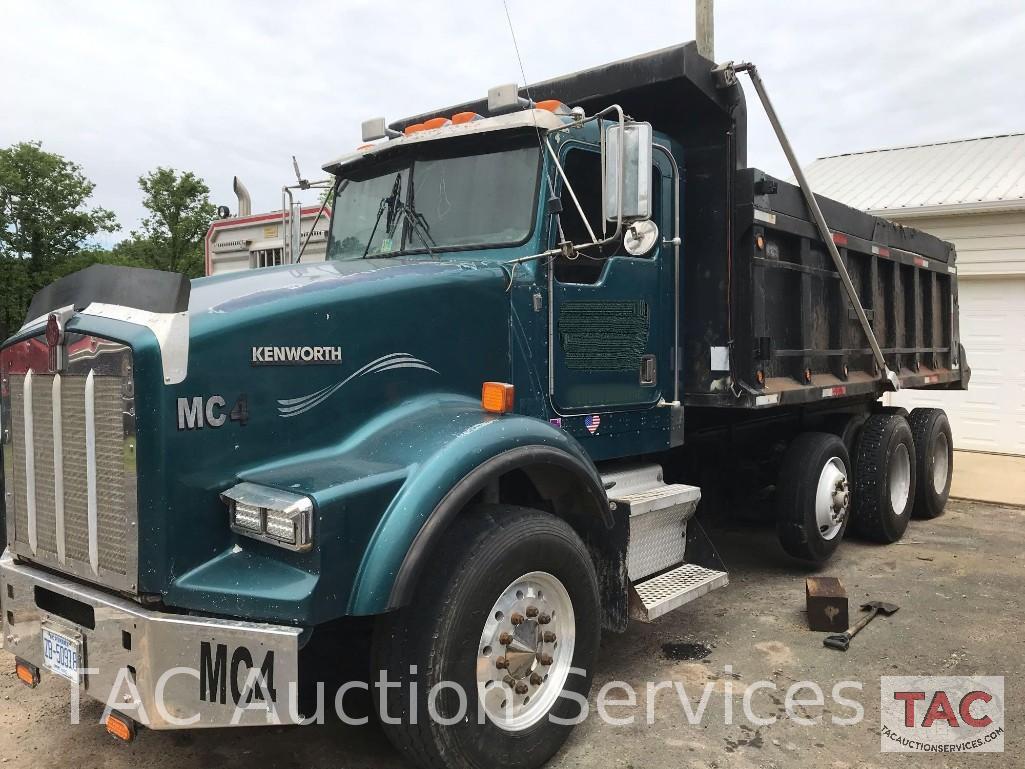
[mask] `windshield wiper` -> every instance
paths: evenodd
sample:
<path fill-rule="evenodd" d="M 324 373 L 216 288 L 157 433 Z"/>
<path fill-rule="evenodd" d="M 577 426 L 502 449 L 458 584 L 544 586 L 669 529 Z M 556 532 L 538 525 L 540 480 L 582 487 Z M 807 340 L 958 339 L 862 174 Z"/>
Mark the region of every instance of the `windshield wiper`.
<path fill-rule="evenodd" d="M 400 170 L 396 175 L 391 192 L 381 199 L 376 219 L 361 259 L 366 258 L 375 236 L 383 214 L 387 207 L 388 213 L 386 224 L 386 233 L 394 232 L 396 210 L 400 210 L 403 205 L 400 199 L 402 174 Z"/>
<path fill-rule="evenodd" d="M 416 211 L 412 204 L 400 203 L 400 214 L 404 216 L 410 223 L 412 231 L 418 235 L 421 241 L 430 255 L 434 258 L 434 253 L 432 247 L 437 245 L 430 234 L 430 229 L 425 217 L 420 213 Z"/>

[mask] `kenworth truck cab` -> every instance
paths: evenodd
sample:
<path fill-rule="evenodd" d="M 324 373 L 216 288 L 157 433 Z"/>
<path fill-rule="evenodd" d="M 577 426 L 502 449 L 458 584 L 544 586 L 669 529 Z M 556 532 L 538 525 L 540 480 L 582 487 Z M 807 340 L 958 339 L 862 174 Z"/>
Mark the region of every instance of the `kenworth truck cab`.
<path fill-rule="evenodd" d="M 729 507 L 721 487 L 773 487 L 780 544 L 794 557 L 821 562 L 835 550 L 849 525 L 879 542 L 899 540 L 912 516 L 940 515 L 950 486 L 950 426 L 940 410 L 885 410 L 877 400 L 894 387 L 965 387 L 969 373 L 958 338 L 955 255 L 949 244 L 803 192 L 746 166 L 744 98 L 734 70 L 718 69 L 687 44 L 524 88 L 493 88 L 488 99 L 397 122 L 366 121 L 363 147 L 324 166 L 336 179 L 326 260 L 188 281 L 174 274 L 97 266 L 56 282 L 35 296 L 25 325 L 1 350 L 7 552 L 0 566 L 4 642 L 29 686 L 43 673 L 67 677 L 112 708 L 107 728 L 129 737 L 136 722 L 157 729 L 298 722 L 311 713 L 293 702 L 297 685 L 327 679 L 349 654 L 351 622 L 372 618 L 370 679 L 386 733 L 412 762 L 425 767 L 540 766 L 558 749 L 590 688 L 602 631 L 626 632 L 630 620 L 651 621 L 728 582 L 693 517 L 705 487 L 702 518 Z M 829 221 L 828 243 L 815 223 L 822 214 Z"/>

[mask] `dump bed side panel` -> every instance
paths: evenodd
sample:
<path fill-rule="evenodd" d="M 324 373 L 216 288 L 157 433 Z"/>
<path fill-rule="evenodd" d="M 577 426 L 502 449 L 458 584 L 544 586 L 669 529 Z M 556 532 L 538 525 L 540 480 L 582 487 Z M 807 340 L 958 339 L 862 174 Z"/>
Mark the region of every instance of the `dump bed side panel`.
<path fill-rule="evenodd" d="M 760 408 L 840 398 L 882 394 L 883 386 L 867 339 L 830 256 L 806 208 L 799 188 L 751 168 L 736 172 L 733 251 L 724 262 L 731 327 L 729 352 L 710 348 L 699 365 L 706 372 L 690 367 L 686 401 L 692 405 Z M 824 198 L 818 200 L 890 369 L 898 373 L 903 388 L 961 388 L 967 384 L 968 371 L 958 335 L 956 256 L 952 245 L 928 234 L 893 223 Z"/>

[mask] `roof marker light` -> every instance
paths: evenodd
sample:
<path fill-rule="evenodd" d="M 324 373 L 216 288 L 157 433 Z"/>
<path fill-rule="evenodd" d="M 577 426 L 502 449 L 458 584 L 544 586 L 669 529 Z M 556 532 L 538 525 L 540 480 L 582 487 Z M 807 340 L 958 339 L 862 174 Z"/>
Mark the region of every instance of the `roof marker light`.
<path fill-rule="evenodd" d="M 551 112 L 557 115 L 571 115 L 571 110 L 567 105 L 557 99 L 548 99 L 536 103 L 535 108 Z"/>
<path fill-rule="evenodd" d="M 424 128 L 428 130 L 440 128 L 451 124 L 451 122 L 448 118 L 440 117 L 436 117 L 425 121 L 423 124 Z"/>
<path fill-rule="evenodd" d="M 403 132 L 406 135 L 410 135 L 422 131 L 426 129 L 425 123 L 415 123 L 417 124 L 412 124 L 406 127 Z"/>
<path fill-rule="evenodd" d="M 458 125 L 483 119 L 483 116 L 478 113 L 470 111 L 465 111 L 454 114 L 451 119 L 451 124 Z"/>

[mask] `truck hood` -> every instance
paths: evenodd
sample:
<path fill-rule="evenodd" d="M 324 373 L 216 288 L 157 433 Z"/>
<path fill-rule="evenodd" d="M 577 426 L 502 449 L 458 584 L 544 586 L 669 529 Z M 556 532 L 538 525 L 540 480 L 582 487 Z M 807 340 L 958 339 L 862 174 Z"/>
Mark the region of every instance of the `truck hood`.
<path fill-rule="evenodd" d="M 480 269 L 480 264 L 390 258 L 392 259 L 368 259 L 293 265 L 275 268 L 237 272 L 193 281 L 189 309 L 192 314 L 233 312 L 248 307 L 328 293 L 345 292 L 350 286 L 418 276 L 428 282 L 438 280 L 445 281 L 452 270 Z M 492 267 L 491 271 L 501 272 L 500 268 Z"/>
<path fill-rule="evenodd" d="M 401 410 L 414 430 L 418 419 L 408 404 L 471 397 L 478 400 L 485 380 L 511 381 L 509 299 L 502 267 L 428 260 L 404 261 L 390 259 L 289 266 L 194 281 L 190 300 L 188 370 L 181 384 L 148 388 L 139 414 L 140 464 L 149 469 L 140 480 L 144 503 L 140 514 L 144 589 L 163 593 L 181 576 L 234 547 L 219 494 L 245 478 L 286 465 L 303 464 L 360 442 L 378 422 Z M 318 552 L 295 558 L 314 570 Z M 153 380 L 153 374 L 139 370 L 137 376 Z M 146 518 L 159 523 L 147 530 Z"/>

